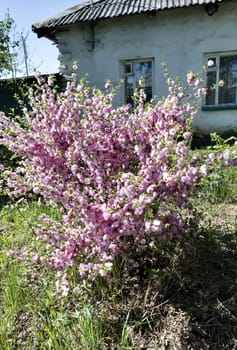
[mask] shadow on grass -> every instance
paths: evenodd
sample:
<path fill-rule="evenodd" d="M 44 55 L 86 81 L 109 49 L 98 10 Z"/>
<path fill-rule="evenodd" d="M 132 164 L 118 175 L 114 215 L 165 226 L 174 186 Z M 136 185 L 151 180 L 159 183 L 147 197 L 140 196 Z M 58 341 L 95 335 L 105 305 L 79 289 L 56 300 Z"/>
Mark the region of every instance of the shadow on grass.
<path fill-rule="evenodd" d="M 116 311 L 108 313 L 107 322 L 112 324 L 109 330 L 110 336 L 116 337 L 116 334 L 121 333 L 122 325 L 121 321 L 129 314 L 130 338 L 131 349 L 164 350 L 184 350 L 189 349 L 198 350 L 203 349 L 224 350 L 237 349 L 237 267 L 236 238 L 235 233 L 225 232 L 213 228 L 199 233 L 196 237 L 172 243 L 167 251 L 150 259 L 146 256 L 138 275 L 137 270 L 124 272 L 123 279 L 121 283 L 123 299 L 117 303 Z"/>
<path fill-rule="evenodd" d="M 188 320 L 188 329 L 185 333 L 186 339 L 183 339 L 183 345 L 188 345 L 195 349 L 233 349 L 237 347 L 237 287 L 236 283 L 237 277 L 236 243 L 235 236 L 228 233 L 220 232 L 216 231 L 202 232 L 199 237 L 188 242 L 180 246 L 176 262 L 170 276 L 169 285 L 166 289 L 166 293 L 165 298 L 169 300 L 175 310 L 179 309 L 184 312 Z"/>
<path fill-rule="evenodd" d="M 11 200 L 9 196 L 5 195 L 0 195 L 0 210 L 1 210 L 3 209 L 5 205 L 9 204 Z"/>

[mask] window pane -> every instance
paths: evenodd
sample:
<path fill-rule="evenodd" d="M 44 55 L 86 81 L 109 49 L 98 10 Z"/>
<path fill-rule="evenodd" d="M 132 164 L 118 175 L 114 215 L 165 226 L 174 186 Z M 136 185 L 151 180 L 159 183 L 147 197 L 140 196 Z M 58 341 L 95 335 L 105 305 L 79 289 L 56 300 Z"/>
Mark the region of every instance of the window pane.
<path fill-rule="evenodd" d="M 144 62 L 140 62 L 135 64 L 135 70 L 136 84 L 136 88 L 139 88 L 139 80 L 142 79 L 144 83 L 144 88 L 146 95 L 146 100 L 147 102 L 151 100 L 152 98 L 152 62 L 150 61 L 145 62 L 144 60 Z"/>
<path fill-rule="evenodd" d="M 130 61 L 125 61 L 123 64 L 123 69 L 125 84 L 125 103 L 131 104 L 134 108 L 134 101 L 133 97 L 136 89 L 140 89 L 141 87 L 139 80 L 141 80 L 144 84 L 144 89 L 146 96 L 146 101 L 150 101 L 152 98 L 152 60 L 140 60 L 142 61 L 136 60 L 132 60 Z"/>
<path fill-rule="evenodd" d="M 141 79 L 143 79 L 145 84 L 145 86 L 152 86 L 152 65 L 151 61 L 146 61 L 148 62 L 140 62 L 135 64 L 135 72 L 136 82 L 138 85 L 138 81 Z"/>
<path fill-rule="evenodd" d="M 216 86 L 216 71 L 210 71 L 208 72 L 207 73 L 207 85 L 206 83 L 207 90 L 206 101 L 206 105 L 213 105 L 215 104 Z"/>
<path fill-rule="evenodd" d="M 219 104 L 234 103 L 236 103 L 236 93 L 237 71 L 237 56 L 236 55 L 232 56 L 220 57 L 220 61 L 219 88 Z"/>
<path fill-rule="evenodd" d="M 151 101 L 152 97 L 152 87 L 150 86 L 146 86 L 144 90 L 145 90 L 146 98 L 146 102 L 147 102 Z"/>
<path fill-rule="evenodd" d="M 216 68 L 216 57 L 209 57 L 207 61 L 207 65 L 208 69 L 212 69 Z"/>
<path fill-rule="evenodd" d="M 130 74 L 131 76 L 132 72 L 132 63 L 130 62 L 126 63 L 124 65 L 124 71 L 125 75 L 129 75 Z"/>
<path fill-rule="evenodd" d="M 130 103 L 133 107 L 133 100 L 132 98 L 134 94 L 134 76 L 127 76 L 125 79 L 125 102 L 126 104 Z"/>

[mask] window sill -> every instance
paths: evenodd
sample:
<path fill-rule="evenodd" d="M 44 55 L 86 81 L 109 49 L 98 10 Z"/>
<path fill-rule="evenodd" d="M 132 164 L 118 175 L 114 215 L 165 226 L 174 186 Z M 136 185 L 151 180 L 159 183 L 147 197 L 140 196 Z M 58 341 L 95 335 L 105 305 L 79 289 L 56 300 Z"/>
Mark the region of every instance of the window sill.
<path fill-rule="evenodd" d="M 202 111 L 209 111 L 224 110 L 237 110 L 237 105 L 215 105 L 217 106 L 211 105 L 213 106 L 202 106 Z"/>

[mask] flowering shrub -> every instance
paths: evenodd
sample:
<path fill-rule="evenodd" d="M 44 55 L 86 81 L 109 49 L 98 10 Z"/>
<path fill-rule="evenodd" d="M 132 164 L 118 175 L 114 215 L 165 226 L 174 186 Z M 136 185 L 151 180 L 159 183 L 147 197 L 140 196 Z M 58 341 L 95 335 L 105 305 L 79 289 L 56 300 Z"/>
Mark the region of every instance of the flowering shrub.
<path fill-rule="evenodd" d="M 4 177 L 12 195 L 17 196 L 37 194 L 42 196 L 44 200 L 60 204 L 62 217 L 57 221 L 45 216 L 40 217 L 41 225 L 35 229 L 38 240 L 45 242 L 45 250 L 40 253 L 27 253 L 35 261 L 57 269 L 59 276 L 71 266 L 76 265 L 83 279 L 106 275 L 113 265 L 116 256 L 129 257 L 134 251 L 138 252 L 158 244 L 160 240 L 190 232 L 186 220 L 193 212 L 190 197 L 196 190 L 202 178 L 207 176 L 210 167 L 217 156 L 211 155 L 203 159 L 190 155 L 191 129 L 192 119 L 197 110 L 199 98 L 203 91 L 197 76 L 189 72 L 187 78 L 188 82 L 186 87 L 168 76 L 169 95 L 155 106 L 143 104 L 144 92 L 141 90 L 137 97 L 137 107 L 133 112 L 129 106 L 113 108 L 113 90 L 109 83 L 105 84 L 108 92 L 104 93 L 96 89 L 90 89 L 82 79 L 79 83 L 69 82 L 64 92 L 56 94 L 51 79 L 46 83 L 39 77 L 39 89 L 29 91 L 31 109 L 24 109 L 24 117 L 20 120 L 10 120 L 1 113 L 0 118 L 0 127 L 1 143 L 23 158 L 14 172 L 5 169 Z M 181 216 L 184 211 L 190 215 Z"/>

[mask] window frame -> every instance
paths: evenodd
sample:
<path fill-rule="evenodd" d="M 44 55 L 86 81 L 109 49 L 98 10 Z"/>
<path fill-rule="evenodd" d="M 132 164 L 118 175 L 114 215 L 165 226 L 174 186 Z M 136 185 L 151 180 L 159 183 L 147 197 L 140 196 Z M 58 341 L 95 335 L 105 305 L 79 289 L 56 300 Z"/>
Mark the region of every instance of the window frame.
<path fill-rule="evenodd" d="M 138 63 L 147 62 L 151 62 L 151 99 L 154 95 L 154 58 L 152 57 L 144 57 L 140 58 L 133 58 L 120 60 L 121 75 L 124 82 L 123 95 L 123 103 L 128 104 L 126 96 L 126 77 L 131 76 L 135 76 L 135 64 Z M 133 85 L 133 90 L 135 93 L 137 86 L 136 88 L 136 83 L 137 81 L 135 77 Z M 125 66 L 130 66 L 131 68 L 129 71 L 125 72 Z"/>
<path fill-rule="evenodd" d="M 209 52 L 204 54 L 205 80 L 204 78 L 205 84 L 206 89 L 207 87 L 207 78 L 208 72 L 216 72 L 215 91 L 215 97 L 214 104 L 207 104 L 206 95 L 203 99 L 203 104 L 202 109 L 205 110 L 220 110 L 237 109 L 237 78 L 236 76 L 236 80 L 235 102 L 219 103 L 220 93 L 220 60 L 222 57 L 226 57 L 237 56 L 237 51 L 235 50 L 233 51 Z M 215 67 L 208 67 L 208 60 L 210 59 L 215 59 L 216 63 Z"/>

